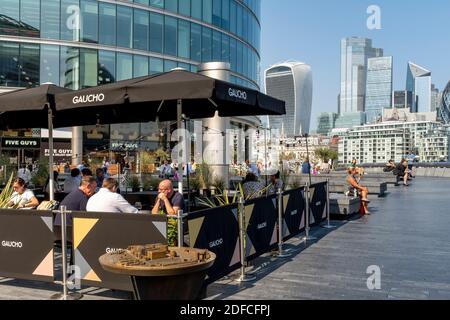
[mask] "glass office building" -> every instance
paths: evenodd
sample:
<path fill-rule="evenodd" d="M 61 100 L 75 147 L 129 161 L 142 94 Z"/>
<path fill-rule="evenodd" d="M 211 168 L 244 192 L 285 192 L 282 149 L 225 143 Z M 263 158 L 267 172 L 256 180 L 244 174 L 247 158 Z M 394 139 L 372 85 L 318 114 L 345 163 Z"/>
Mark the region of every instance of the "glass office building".
<path fill-rule="evenodd" d="M 0 13 L 0 87 L 32 87 L 48 81 L 72 89 L 78 89 L 166 71 L 179 67 L 195 72 L 199 63 L 213 61 L 225 61 L 231 64 L 232 71 L 231 82 L 259 90 L 260 80 L 260 0 L 97 0 L 1 0 Z"/>
<path fill-rule="evenodd" d="M 413 105 L 412 112 L 431 112 L 431 95 L 432 75 L 430 71 L 409 61 L 407 71 L 407 77 L 406 90 L 413 92 Z"/>
<path fill-rule="evenodd" d="M 383 117 L 383 109 L 392 107 L 393 77 L 393 57 L 379 57 L 377 58 L 368 58 L 366 95 L 365 108 L 366 112 L 366 121 L 369 123 L 375 122 Z"/>
<path fill-rule="evenodd" d="M 450 82 L 449 82 L 446 87 L 444 91 L 442 93 L 442 97 L 440 103 L 439 112 L 439 116 L 443 121 L 444 123 L 449 124 L 450 124 Z"/>
<path fill-rule="evenodd" d="M 379 57 L 383 57 L 383 49 L 373 48 L 371 39 L 355 37 L 341 39 L 341 85 L 339 110 L 341 114 L 352 112 L 361 112 L 365 111 L 366 78 L 367 76 L 367 63 L 369 58 Z"/>

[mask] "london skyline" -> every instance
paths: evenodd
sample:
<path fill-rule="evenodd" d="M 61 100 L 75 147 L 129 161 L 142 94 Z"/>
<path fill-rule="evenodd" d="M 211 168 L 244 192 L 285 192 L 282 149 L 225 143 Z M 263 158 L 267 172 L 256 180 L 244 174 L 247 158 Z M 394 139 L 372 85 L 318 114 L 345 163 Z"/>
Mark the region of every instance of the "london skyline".
<path fill-rule="evenodd" d="M 391 56 L 395 59 L 393 74 L 393 90 L 405 90 L 408 61 L 418 64 L 432 71 L 432 81 L 441 92 L 450 79 L 450 60 L 445 55 L 450 49 L 450 42 L 445 40 L 448 35 L 440 23 L 450 11 L 450 4 L 438 0 L 427 1 L 388 1 L 384 0 L 374 1 L 359 0 L 339 1 L 322 0 L 314 3 L 303 1 L 283 0 L 282 2 L 268 1 L 262 3 L 262 56 L 261 69 L 263 70 L 274 64 L 284 60 L 292 59 L 304 62 L 312 66 L 314 88 L 311 127 L 313 131 L 317 126 L 317 116 L 322 112 L 337 112 L 337 98 L 340 91 L 340 43 L 343 38 L 355 36 L 372 39 L 374 47 L 384 49 L 384 56 Z M 369 30 L 366 23 L 371 14 L 366 11 L 372 4 L 378 6 L 381 11 L 381 29 Z M 287 6 L 292 9 L 285 10 Z"/>

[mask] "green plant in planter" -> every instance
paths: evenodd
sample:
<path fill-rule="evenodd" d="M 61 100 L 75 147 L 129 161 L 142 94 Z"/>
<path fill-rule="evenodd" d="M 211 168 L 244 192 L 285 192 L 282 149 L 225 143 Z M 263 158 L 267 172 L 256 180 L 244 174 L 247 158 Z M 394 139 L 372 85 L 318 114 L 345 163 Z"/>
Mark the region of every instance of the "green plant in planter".
<path fill-rule="evenodd" d="M 190 185 L 190 189 L 193 190 L 198 191 L 200 190 L 202 186 L 199 178 L 195 177 L 197 178 L 194 178 L 190 179 L 189 183 Z"/>
<path fill-rule="evenodd" d="M 147 191 L 150 191 L 157 190 L 158 187 L 161 181 L 159 178 L 151 177 L 147 177 L 149 178 L 145 178 L 143 182 L 143 189 Z"/>
<path fill-rule="evenodd" d="M 132 188 L 133 192 L 139 191 L 140 187 L 140 181 L 138 177 L 136 176 L 132 176 L 129 180 L 127 186 Z"/>
<path fill-rule="evenodd" d="M 2 209 L 8 208 L 8 204 L 14 191 L 13 188 L 13 184 L 14 174 L 11 174 L 11 175 L 8 181 L 0 194 L 0 208 L 4 208 Z M 16 206 L 12 207 L 12 209 L 16 209 L 18 205 L 18 203 Z"/>
<path fill-rule="evenodd" d="M 215 176 L 213 180 L 212 187 L 214 187 L 218 193 L 221 193 L 225 188 L 225 183 L 224 179 L 220 178 L 216 176 Z"/>
<path fill-rule="evenodd" d="M 41 158 L 38 163 L 38 169 L 36 173 L 32 176 L 31 182 L 36 186 L 44 186 L 46 182 L 49 175 L 48 170 L 48 160 L 44 158 Z"/>
<path fill-rule="evenodd" d="M 202 189 L 210 189 L 212 185 L 213 181 L 212 183 L 213 178 L 210 166 L 206 163 L 202 163 L 197 166 L 197 170 L 199 177 L 200 184 Z"/>

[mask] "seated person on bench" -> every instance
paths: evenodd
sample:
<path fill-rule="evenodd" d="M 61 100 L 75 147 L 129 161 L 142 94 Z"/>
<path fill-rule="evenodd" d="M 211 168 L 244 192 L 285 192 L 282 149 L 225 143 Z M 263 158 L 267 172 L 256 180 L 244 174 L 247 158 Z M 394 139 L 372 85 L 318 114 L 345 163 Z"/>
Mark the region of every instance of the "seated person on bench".
<path fill-rule="evenodd" d="M 348 175 L 347 180 L 346 180 L 349 185 L 349 190 L 348 194 L 351 195 L 355 195 L 354 192 L 355 188 L 357 190 L 360 196 L 362 204 L 364 211 L 365 214 L 370 214 L 369 210 L 368 209 L 368 203 L 370 202 L 367 197 L 369 192 L 368 188 L 361 185 L 355 176 L 356 176 L 357 172 L 357 168 L 351 167 L 348 170 Z"/>

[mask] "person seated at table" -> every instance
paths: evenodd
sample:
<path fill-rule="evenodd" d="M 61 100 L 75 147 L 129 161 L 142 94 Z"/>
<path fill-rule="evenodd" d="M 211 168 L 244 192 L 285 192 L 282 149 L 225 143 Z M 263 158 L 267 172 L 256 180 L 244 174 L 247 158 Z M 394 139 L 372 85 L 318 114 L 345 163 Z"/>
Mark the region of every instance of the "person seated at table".
<path fill-rule="evenodd" d="M 77 189 L 80 185 L 81 181 L 80 170 L 77 168 L 75 168 L 71 170 L 70 177 L 69 177 L 65 179 L 63 188 L 65 193 L 69 193 Z"/>
<path fill-rule="evenodd" d="M 105 178 L 105 174 L 103 169 L 101 168 L 97 168 L 96 171 L 96 175 L 97 191 L 101 188 L 102 188 L 103 182 Z"/>
<path fill-rule="evenodd" d="M 369 190 L 358 181 L 356 177 L 357 173 L 357 169 L 353 167 L 349 167 L 351 168 L 348 168 L 348 176 L 346 180 L 349 186 L 349 189 L 347 193 L 348 195 L 353 196 L 355 195 L 355 190 L 358 191 L 362 204 L 364 211 L 365 214 L 369 215 L 370 213 L 368 209 L 368 203 L 371 203 L 368 199 Z"/>
<path fill-rule="evenodd" d="M 402 159 L 402 160 L 397 166 L 396 170 L 398 179 L 396 180 L 399 181 L 403 180 L 403 185 L 405 186 L 409 186 L 408 181 L 410 172 L 408 168 L 408 162 L 406 159 Z"/>
<path fill-rule="evenodd" d="M 13 182 L 13 189 L 14 191 L 7 205 L 8 208 L 27 209 L 34 209 L 39 206 L 39 202 L 31 190 L 27 189 L 25 181 L 21 178 L 16 178 Z"/>
<path fill-rule="evenodd" d="M 277 172 L 271 175 L 270 178 L 270 183 L 268 189 L 268 193 L 270 194 L 274 194 L 278 193 L 278 190 L 283 190 L 284 184 L 282 180 L 280 178 L 280 171 L 277 171 Z"/>
<path fill-rule="evenodd" d="M 257 198 L 261 196 L 264 189 L 264 187 L 258 180 L 258 179 L 255 174 L 251 173 L 248 173 L 242 185 L 244 196 L 247 199 L 252 199 Z"/>
<path fill-rule="evenodd" d="M 96 179 L 93 177 L 83 177 L 80 186 L 74 190 L 65 197 L 60 204 L 60 207 L 65 206 L 68 211 L 86 211 L 88 199 L 95 194 L 96 186 Z M 55 228 L 54 230 L 54 234 L 57 235 L 57 240 L 60 240 L 60 235 L 61 217 L 60 213 L 57 213 L 54 224 Z M 70 227 L 73 225 L 72 218 L 71 214 L 67 214 L 67 226 Z M 71 240 L 71 233 L 68 233 L 68 239 Z"/>
<path fill-rule="evenodd" d="M 93 175 L 92 171 L 88 168 L 85 168 L 81 170 L 81 175 L 82 177 L 89 176 L 93 176 Z"/>
<path fill-rule="evenodd" d="M 173 185 L 170 180 L 163 180 L 159 185 L 158 192 L 159 192 L 157 197 L 156 202 L 152 210 L 152 214 L 161 214 L 176 215 L 178 212 L 178 210 L 184 210 L 184 198 L 182 194 L 174 191 Z"/>
<path fill-rule="evenodd" d="M 89 199 L 86 208 L 87 211 L 96 212 L 123 213 L 138 213 L 138 209 L 129 204 L 123 197 L 123 196 L 117 193 L 118 185 L 117 179 L 109 178 L 104 180 L 102 187 L 98 192 Z"/>

